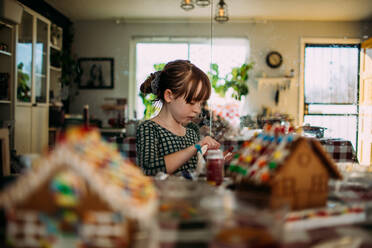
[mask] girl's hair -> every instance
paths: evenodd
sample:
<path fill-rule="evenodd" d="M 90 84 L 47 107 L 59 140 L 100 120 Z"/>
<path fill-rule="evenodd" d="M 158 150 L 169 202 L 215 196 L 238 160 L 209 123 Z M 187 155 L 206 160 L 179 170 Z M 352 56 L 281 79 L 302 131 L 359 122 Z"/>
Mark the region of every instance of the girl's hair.
<path fill-rule="evenodd" d="M 205 101 L 209 99 L 211 92 L 211 85 L 208 76 L 200 69 L 189 61 L 187 60 L 175 60 L 167 63 L 162 71 L 151 73 L 149 77 L 142 83 L 140 90 L 144 95 L 151 93 L 155 94 L 157 97 L 155 101 L 161 100 L 160 101 L 164 102 L 164 91 L 169 88 L 176 97 L 184 96 L 186 103 Z M 197 91 L 199 84 L 201 84 L 201 88 L 198 93 Z"/>

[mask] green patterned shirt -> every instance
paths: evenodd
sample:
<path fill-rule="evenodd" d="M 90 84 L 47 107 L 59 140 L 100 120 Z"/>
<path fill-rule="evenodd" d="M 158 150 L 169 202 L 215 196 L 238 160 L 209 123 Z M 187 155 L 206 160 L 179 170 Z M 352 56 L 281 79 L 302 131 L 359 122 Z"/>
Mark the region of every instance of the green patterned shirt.
<path fill-rule="evenodd" d="M 142 169 L 145 174 L 150 176 L 154 176 L 159 172 L 167 173 L 164 158 L 167 155 L 179 151 L 196 144 L 199 140 L 199 136 L 196 130 L 192 128 L 186 127 L 186 134 L 183 136 L 179 136 L 174 134 L 165 128 L 150 120 L 146 120 L 139 125 L 137 129 L 136 141 L 137 157 L 137 163 Z M 197 156 L 195 155 L 187 162 L 175 171 L 175 173 L 183 171 L 192 171 L 196 168 L 197 162 Z"/>

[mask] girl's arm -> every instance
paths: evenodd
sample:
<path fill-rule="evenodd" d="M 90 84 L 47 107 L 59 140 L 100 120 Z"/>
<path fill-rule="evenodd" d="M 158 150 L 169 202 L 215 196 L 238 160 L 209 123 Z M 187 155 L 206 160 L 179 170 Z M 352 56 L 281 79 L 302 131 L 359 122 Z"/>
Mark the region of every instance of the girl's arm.
<path fill-rule="evenodd" d="M 164 172 L 170 174 L 174 173 L 176 170 L 184 164 L 196 154 L 196 148 L 193 146 L 191 146 L 179 151 L 165 156 L 160 156 L 158 150 L 159 145 L 159 141 L 153 127 L 146 125 L 139 125 L 137 132 L 136 142 L 137 156 L 137 163 L 142 169 L 144 173 L 149 176 L 155 176 L 159 172 Z M 216 141 L 208 136 L 197 143 L 201 146 L 208 145 L 209 149 L 216 149 L 221 145 Z"/>
<path fill-rule="evenodd" d="M 197 150 L 195 146 L 191 146 L 179 151 L 174 153 L 169 154 L 165 156 L 164 157 L 167 173 L 170 174 L 174 173 L 175 171 L 189 160 L 196 154 Z M 207 136 L 197 143 L 201 146 L 208 145 L 208 149 L 218 149 L 220 145 L 219 143 L 209 136 Z"/>

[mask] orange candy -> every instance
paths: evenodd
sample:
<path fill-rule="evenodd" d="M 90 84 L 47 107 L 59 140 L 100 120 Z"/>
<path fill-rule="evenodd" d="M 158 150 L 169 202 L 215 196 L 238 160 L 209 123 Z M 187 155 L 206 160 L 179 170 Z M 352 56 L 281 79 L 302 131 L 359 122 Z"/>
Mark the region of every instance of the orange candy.
<path fill-rule="evenodd" d="M 266 161 L 265 160 L 261 160 L 258 165 L 259 165 L 260 168 L 264 167 L 266 165 Z"/>
<path fill-rule="evenodd" d="M 244 141 L 243 146 L 244 147 L 248 147 L 251 142 L 252 141 Z"/>
<path fill-rule="evenodd" d="M 265 172 L 261 175 L 261 181 L 263 182 L 267 182 L 269 179 L 269 173 Z"/>

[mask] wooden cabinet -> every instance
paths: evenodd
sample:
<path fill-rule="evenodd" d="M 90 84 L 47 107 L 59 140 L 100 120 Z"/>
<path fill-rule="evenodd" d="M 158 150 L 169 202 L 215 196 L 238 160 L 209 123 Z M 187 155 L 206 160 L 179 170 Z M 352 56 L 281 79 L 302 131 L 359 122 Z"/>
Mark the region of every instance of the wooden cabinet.
<path fill-rule="evenodd" d="M 18 154 L 33 153 L 40 153 L 47 148 L 48 143 L 49 101 L 49 84 L 50 76 L 49 69 L 50 53 L 49 49 L 50 33 L 50 21 L 42 16 L 24 6 L 22 21 L 17 27 L 16 36 L 16 69 L 15 94 L 15 148 Z"/>

